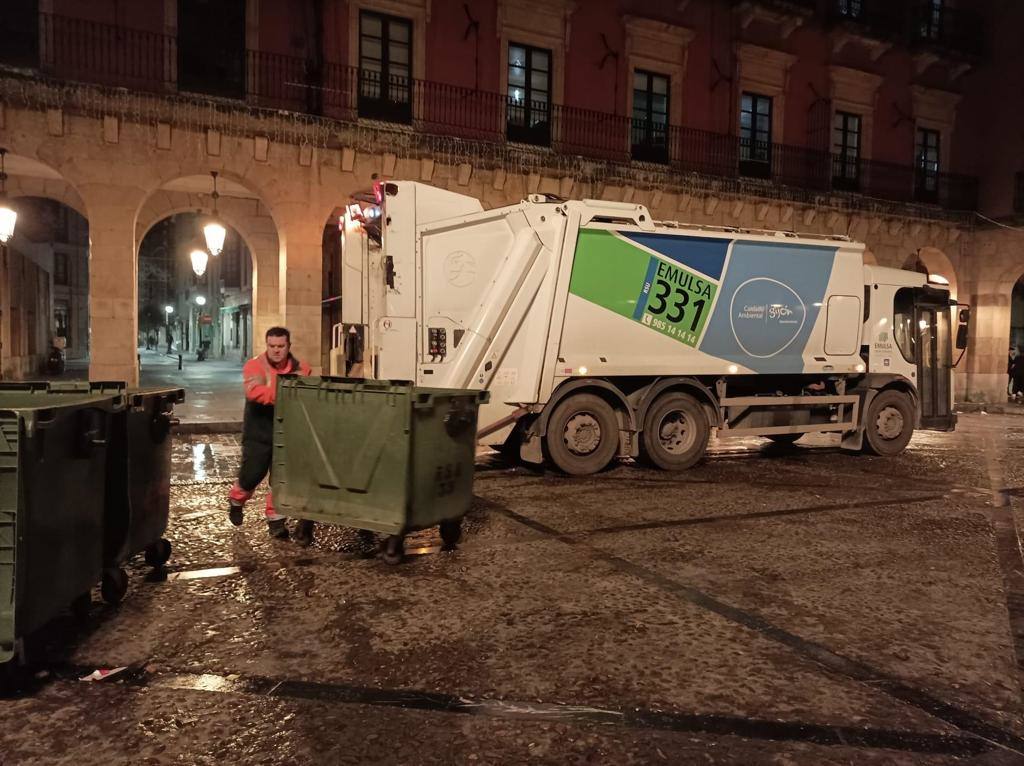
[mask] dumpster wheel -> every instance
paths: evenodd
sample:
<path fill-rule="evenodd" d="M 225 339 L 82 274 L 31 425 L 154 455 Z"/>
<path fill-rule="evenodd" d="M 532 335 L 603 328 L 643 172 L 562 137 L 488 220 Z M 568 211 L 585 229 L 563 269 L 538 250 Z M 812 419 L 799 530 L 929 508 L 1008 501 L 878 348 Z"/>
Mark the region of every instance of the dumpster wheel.
<path fill-rule="evenodd" d="M 171 556 L 172 548 L 171 543 L 167 540 L 162 538 L 145 548 L 145 559 L 146 563 L 155 569 L 160 569 L 165 565 Z"/>
<path fill-rule="evenodd" d="M 382 557 L 385 562 L 390 565 L 397 565 L 402 562 L 404 555 L 404 536 L 400 535 L 390 535 L 384 541 L 382 545 Z"/>
<path fill-rule="evenodd" d="M 452 548 L 460 541 L 462 533 L 462 524 L 461 519 L 442 521 L 439 527 L 440 535 L 445 547 Z"/>
<path fill-rule="evenodd" d="M 104 571 L 101 586 L 101 596 L 106 603 L 112 605 L 117 605 L 122 601 L 128 590 L 128 576 L 126 571 L 122 568 L 111 568 Z"/>

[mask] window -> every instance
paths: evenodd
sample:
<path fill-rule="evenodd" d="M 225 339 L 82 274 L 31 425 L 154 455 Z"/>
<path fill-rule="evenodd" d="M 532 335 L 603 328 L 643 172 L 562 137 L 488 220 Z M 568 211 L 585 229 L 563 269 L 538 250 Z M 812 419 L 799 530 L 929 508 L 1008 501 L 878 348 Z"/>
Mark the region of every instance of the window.
<path fill-rule="evenodd" d="M 666 76 L 640 70 L 634 71 L 632 130 L 632 152 L 634 159 L 655 162 L 667 163 L 669 159 L 667 136 L 668 132 L 669 92 L 670 79 Z"/>
<path fill-rule="evenodd" d="M 859 20 L 863 18 L 864 10 L 864 0 L 836 0 L 836 6 L 839 16 L 849 19 Z"/>
<path fill-rule="evenodd" d="M 933 201 L 938 195 L 940 163 L 940 131 L 923 128 L 918 128 L 917 133 L 916 160 L 916 189 L 918 198 L 923 201 Z"/>
<path fill-rule="evenodd" d="M 57 285 L 68 285 L 68 257 L 66 253 L 58 252 L 54 254 L 54 283 Z"/>
<path fill-rule="evenodd" d="M 412 23 L 408 20 L 362 10 L 360 14 L 360 42 L 359 57 L 360 65 L 359 116 L 409 124 L 412 119 L 412 101 L 411 97 L 412 79 L 411 65 L 412 59 Z"/>
<path fill-rule="evenodd" d="M 242 99 L 245 93 L 245 0 L 178 0 L 178 36 L 177 40 L 178 62 L 178 83 L 181 90 Z"/>
<path fill-rule="evenodd" d="M 0 18 L 0 37 L 4 42 L 0 58 L 4 63 L 35 68 L 39 65 L 39 0 L 5 0 Z"/>
<path fill-rule="evenodd" d="M 915 325 L 915 305 L 913 288 L 901 288 L 895 293 L 893 311 L 894 311 L 893 328 L 894 340 L 907 362 L 915 363 L 917 358 L 916 349 L 916 341 L 918 329 Z"/>
<path fill-rule="evenodd" d="M 836 112 L 833 124 L 833 183 L 836 188 L 855 191 L 859 186 L 861 134 L 861 119 L 859 115 L 846 112 Z"/>
<path fill-rule="evenodd" d="M 507 125 L 509 140 L 547 146 L 550 142 L 550 99 L 552 55 L 550 51 L 514 43 L 509 43 Z"/>
<path fill-rule="evenodd" d="M 941 40 L 944 5 L 944 0 L 926 0 L 923 7 L 919 33 L 921 37 L 926 40 L 936 41 Z"/>
<path fill-rule="evenodd" d="M 743 93 L 741 102 L 740 125 L 740 170 L 745 175 L 764 177 L 771 177 L 772 98 L 766 96 L 750 93 Z"/>

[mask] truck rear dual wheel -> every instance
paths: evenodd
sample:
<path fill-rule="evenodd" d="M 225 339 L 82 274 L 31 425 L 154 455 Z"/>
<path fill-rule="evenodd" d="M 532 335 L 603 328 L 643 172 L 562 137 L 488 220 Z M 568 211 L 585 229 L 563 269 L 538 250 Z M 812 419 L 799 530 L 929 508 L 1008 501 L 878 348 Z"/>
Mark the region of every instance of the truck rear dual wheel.
<path fill-rule="evenodd" d="M 647 411 L 640 446 L 641 457 L 644 462 L 664 470 L 679 471 L 692 467 L 703 457 L 708 442 L 710 430 L 707 418 L 700 403 L 692 396 L 679 392 L 667 392 L 658 397 Z"/>
<path fill-rule="evenodd" d="M 604 469 L 617 454 L 619 445 L 619 426 L 615 411 L 609 403 L 597 395 L 586 393 L 570 395 L 556 406 L 548 423 L 545 440 L 548 456 L 558 469 L 569 475 L 591 475 Z"/>
<path fill-rule="evenodd" d="M 865 421 L 864 440 L 864 451 L 879 456 L 895 456 L 902 452 L 908 444 L 913 434 L 915 419 L 914 406 L 909 396 L 901 391 L 893 390 L 885 390 L 876 395 L 868 407 Z"/>

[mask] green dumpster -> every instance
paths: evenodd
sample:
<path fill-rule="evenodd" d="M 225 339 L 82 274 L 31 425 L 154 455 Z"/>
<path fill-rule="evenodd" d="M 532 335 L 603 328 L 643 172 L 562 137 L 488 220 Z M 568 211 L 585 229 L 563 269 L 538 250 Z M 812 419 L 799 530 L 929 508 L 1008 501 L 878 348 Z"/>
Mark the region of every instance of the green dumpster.
<path fill-rule="evenodd" d="M 17 641 L 42 626 L 78 599 L 88 599 L 92 587 L 101 579 L 103 564 L 107 446 L 113 416 L 124 407 L 124 397 L 92 391 L 56 393 L 44 384 L 6 384 L 0 387 L 0 664 L 13 658 Z"/>
<path fill-rule="evenodd" d="M 461 520 L 471 504 L 478 404 L 488 400 L 485 392 L 417 387 L 407 382 L 370 381 L 339 378 L 280 376 L 275 407 L 275 426 L 271 482 L 276 506 L 281 514 L 295 518 L 332 523 L 386 534 L 384 559 L 393 564 L 402 559 L 404 534 L 438 525 L 446 545 L 459 539 Z"/>

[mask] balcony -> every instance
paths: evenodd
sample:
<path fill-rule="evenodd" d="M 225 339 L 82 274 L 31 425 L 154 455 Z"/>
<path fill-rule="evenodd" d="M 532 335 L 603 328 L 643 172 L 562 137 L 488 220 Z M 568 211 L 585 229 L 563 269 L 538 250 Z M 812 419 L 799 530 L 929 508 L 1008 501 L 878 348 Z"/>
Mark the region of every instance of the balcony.
<path fill-rule="evenodd" d="M 834 31 L 855 38 L 864 38 L 860 40 L 873 48 L 873 54 L 876 58 L 905 36 L 905 14 L 901 5 L 890 0 L 829 0 L 828 11 L 828 20 Z"/>
<path fill-rule="evenodd" d="M 918 2 L 914 4 L 910 25 L 911 41 L 916 47 L 935 51 L 940 54 L 957 56 L 975 60 L 981 57 L 984 47 L 984 19 L 978 11 L 964 8 L 954 8 L 947 5 L 937 6 L 930 2 Z"/>
<path fill-rule="evenodd" d="M 405 126 L 422 134 L 497 144 L 508 142 L 532 145 L 540 150 L 599 161 L 655 165 L 667 174 L 706 177 L 713 183 L 740 191 L 752 184 L 751 192 L 813 202 L 817 196 L 835 193 L 859 194 L 900 203 L 924 203 L 952 210 L 967 210 L 976 207 L 977 181 L 972 177 L 936 172 L 924 177 L 912 166 L 834 157 L 830 152 L 765 142 L 746 143 L 736 135 L 717 133 L 544 102 L 525 104 L 502 94 L 407 78 L 383 77 L 378 73 L 329 62 L 316 63 L 305 59 L 250 50 L 236 61 L 223 61 L 223 71 L 238 74 L 227 89 L 223 81 L 195 78 L 180 83 L 176 39 L 161 35 L 52 16 L 40 16 L 41 44 L 37 59 L 27 64 L 54 78 L 166 95 L 184 92 L 220 96 L 237 91 L 239 105 L 316 115 L 344 122 L 370 121 Z M 23 68 L 26 64 L 22 50 L 6 46 L 0 53 L 0 63 Z"/>
<path fill-rule="evenodd" d="M 742 29 L 746 29 L 754 20 L 776 25 L 781 29 L 782 37 L 787 38 L 797 28 L 816 14 L 819 0 L 731 0 L 734 12 Z"/>

